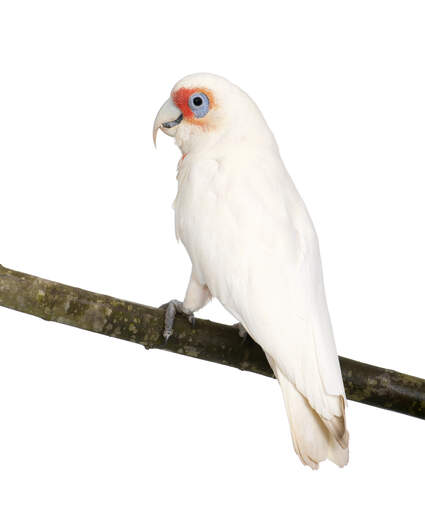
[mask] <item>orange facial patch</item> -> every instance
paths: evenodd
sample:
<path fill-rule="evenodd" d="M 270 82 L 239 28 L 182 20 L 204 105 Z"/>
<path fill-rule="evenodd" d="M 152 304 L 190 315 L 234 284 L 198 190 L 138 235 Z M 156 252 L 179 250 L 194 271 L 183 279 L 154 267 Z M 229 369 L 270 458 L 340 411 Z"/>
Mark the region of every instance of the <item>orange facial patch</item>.
<path fill-rule="evenodd" d="M 172 93 L 172 98 L 174 103 L 181 111 L 183 115 L 185 120 L 194 124 L 202 126 L 207 124 L 206 118 L 196 118 L 194 114 L 189 105 L 189 99 L 191 95 L 197 92 L 201 92 L 205 94 L 208 98 L 209 102 L 209 109 L 210 111 L 214 108 L 215 104 L 213 95 L 211 91 L 207 89 L 189 89 L 183 87 Z"/>

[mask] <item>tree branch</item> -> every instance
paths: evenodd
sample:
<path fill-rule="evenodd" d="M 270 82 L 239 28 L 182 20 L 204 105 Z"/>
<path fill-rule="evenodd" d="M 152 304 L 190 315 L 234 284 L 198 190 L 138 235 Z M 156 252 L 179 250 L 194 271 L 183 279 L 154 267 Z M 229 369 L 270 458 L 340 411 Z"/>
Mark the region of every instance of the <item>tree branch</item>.
<path fill-rule="evenodd" d="M 270 377 L 274 377 L 262 350 L 253 340 L 242 342 L 235 327 L 220 324 L 205 320 L 197 319 L 193 328 L 185 318 L 177 317 L 173 335 L 165 346 L 162 337 L 164 311 L 159 309 L 130 302 L 72 287 L 5 268 L 0 265 L 0 305 L 12 309 L 39 317 L 45 320 L 53 321 L 140 344 L 148 348 L 157 348 L 206 360 L 261 374 Z M 425 419 L 425 380 L 405 374 L 340 357 L 340 361 L 347 398 L 359 402 Z"/>

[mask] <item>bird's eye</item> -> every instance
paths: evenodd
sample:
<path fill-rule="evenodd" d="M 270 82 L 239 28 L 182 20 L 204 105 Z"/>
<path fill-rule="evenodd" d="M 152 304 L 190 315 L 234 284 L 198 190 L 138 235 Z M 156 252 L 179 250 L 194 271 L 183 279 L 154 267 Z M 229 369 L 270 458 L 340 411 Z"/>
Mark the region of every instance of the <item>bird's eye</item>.
<path fill-rule="evenodd" d="M 189 97 L 188 103 L 190 108 L 194 114 L 196 118 L 201 118 L 205 116 L 208 112 L 209 108 L 209 100 L 206 94 L 200 92 L 196 92 Z"/>

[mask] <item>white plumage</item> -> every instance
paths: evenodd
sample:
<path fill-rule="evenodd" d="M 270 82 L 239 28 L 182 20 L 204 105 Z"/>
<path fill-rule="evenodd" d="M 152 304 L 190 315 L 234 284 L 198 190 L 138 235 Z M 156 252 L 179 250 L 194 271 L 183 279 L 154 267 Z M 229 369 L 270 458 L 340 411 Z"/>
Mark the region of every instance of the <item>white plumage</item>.
<path fill-rule="evenodd" d="M 315 469 L 320 462 L 328 458 L 340 466 L 348 463 L 348 434 L 345 423 L 345 394 L 325 296 L 317 236 L 305 206 L 282 162 L 276 142 L 260 111 L 247 94 L 223 78 L 209 74 L 195 74 L 182 79 L 173 89 L 171 98 L 159 112 L 154 127 L 154 138 L 159 128 L 174 137 L 183 154 L 178 167 L 178 192 L 174 203 L 176 234 L 188 251 L 193 266 L 191 278 L 183 305 L 185 312 L 201 309 L 213 295 L 240 322 L 254 340 L 262 347 L 281 386 L 288 416 L 295 450 L 302 462 Z M 199 116 L 192 98 L 201 93 L 209 102 L 209 112 Z M 170 127 L 179 112 L 184 116 Z"/>

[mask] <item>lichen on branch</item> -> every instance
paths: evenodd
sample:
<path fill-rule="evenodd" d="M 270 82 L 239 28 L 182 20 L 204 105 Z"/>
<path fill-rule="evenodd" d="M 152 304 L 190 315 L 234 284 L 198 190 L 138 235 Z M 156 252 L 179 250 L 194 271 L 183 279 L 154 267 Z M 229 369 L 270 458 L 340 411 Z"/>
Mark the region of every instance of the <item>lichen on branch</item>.
<path fill-rule="evenodd" d="M 48 321 L 53 321 L 140 344 L 148 348 L 157 348 L 273 377 L 272 371 L 260 346 L 250 339 L 244 342 L 239 337 L 237 328 L 197 318 L 194 328 L 184 317 L 176 317 L 173 335 L 165 345 L 162 337 L 164 310 L 118 299 L 58 283 L 5 268 L 0 265 L 0 306 L 36 316 Z M 359 402 L 425 419 L 425 380 L 398 372 L 339 357 L 347 398 Z"/>

